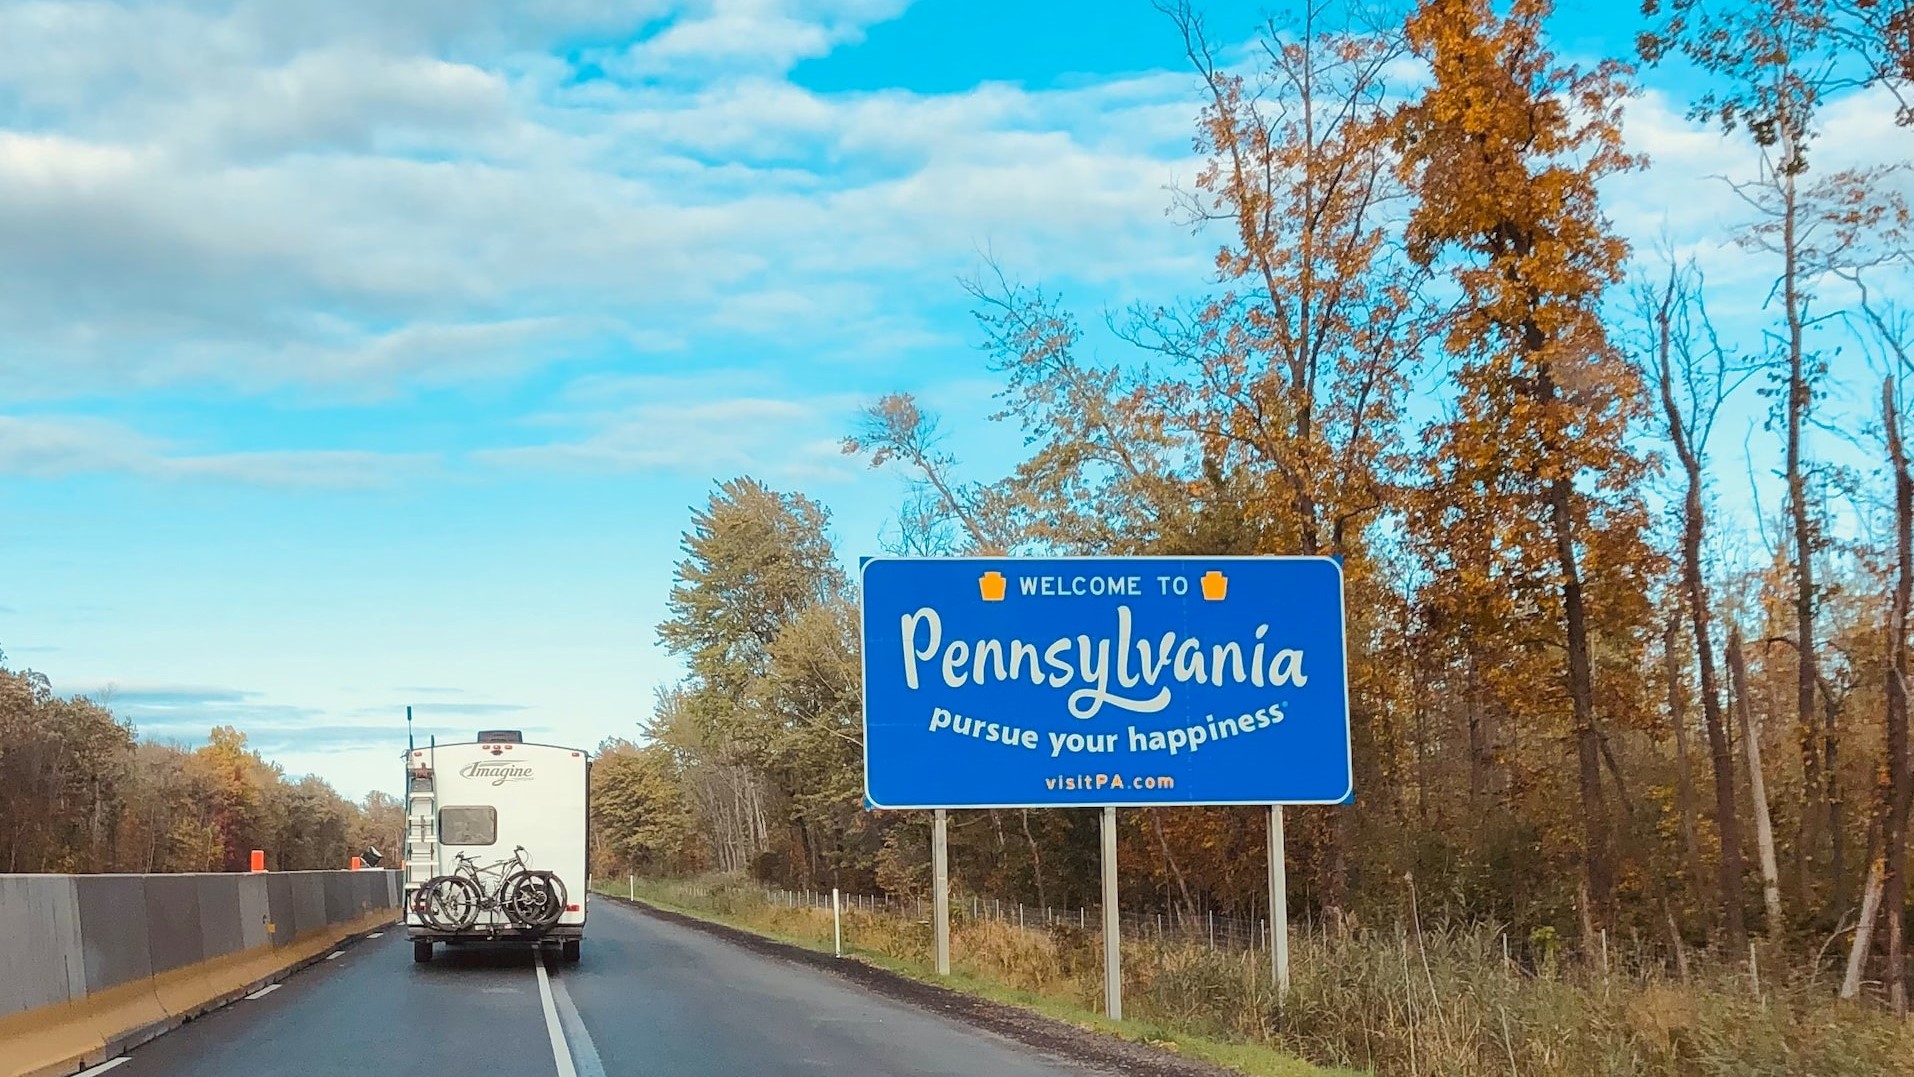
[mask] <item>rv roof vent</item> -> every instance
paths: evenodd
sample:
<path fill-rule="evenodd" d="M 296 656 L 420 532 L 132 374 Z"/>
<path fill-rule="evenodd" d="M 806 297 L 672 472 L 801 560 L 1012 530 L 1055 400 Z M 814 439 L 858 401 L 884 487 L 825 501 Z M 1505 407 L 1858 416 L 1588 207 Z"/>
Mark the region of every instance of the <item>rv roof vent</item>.
<path fill-rule="evenodd" d="M 478 732 L 477 739 L 479 743 L 523 743 L 522 732 L 517 730 L 488 730 Z"/>

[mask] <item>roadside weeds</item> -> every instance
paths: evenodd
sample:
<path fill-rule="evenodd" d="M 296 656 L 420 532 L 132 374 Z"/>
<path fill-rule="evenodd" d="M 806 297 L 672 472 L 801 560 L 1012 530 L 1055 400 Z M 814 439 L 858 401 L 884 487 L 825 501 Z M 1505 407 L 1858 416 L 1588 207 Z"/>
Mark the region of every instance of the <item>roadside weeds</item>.
<path fill-rule="evenodd" d="M 710 912 L 676 907 L 649 898 L 629 898 L 597 889 L 595 896 L 628 906 L 665 921 L 703 931 L 750 950 L 833 974 L 880 994 L 1005 1037 L 1066 1061 L 1142 1077 L 1357 1077 L 1359 1071 L 1326 1069 L 1257 1045 L 1228 1043 L 1173 1033 L 1152 1023 L 1133 1021 L 1112 1022 L 1101 1015 L 962 975 L 940 978 L 917 964 L 866 953 L 847 953 L 842 959 L 804 939 L 770 934 L 716 918 Z"/>

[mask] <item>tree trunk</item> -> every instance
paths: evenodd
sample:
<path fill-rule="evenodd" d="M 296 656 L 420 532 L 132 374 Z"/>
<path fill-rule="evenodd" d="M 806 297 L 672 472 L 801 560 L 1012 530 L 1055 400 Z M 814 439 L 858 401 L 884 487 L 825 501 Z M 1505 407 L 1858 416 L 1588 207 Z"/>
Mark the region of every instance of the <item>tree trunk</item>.
<path fill-rule="evenodd" d="M 1678 977 L 1681 982 L 1685 984 L 1689 981 L 1690 971 L 1687 950 L 1672 909 L 1667 902 L 1663 902 L 1663 910 L 1665 923 L 1668 930 L 1671 946 L 1676 962 Z"/>
<path fill-rule="evenodd" d="M 1746 661 L 1738 622 L 1730 624 L 1728 658 L 1734 704 L 1740 719 L 1749 769 L 1751 800 L 1756 826 L 1756 835 L 1769 937 L 1778 945 L 1782 942 L 1785 928 L 1780 892 L 1772 822 L 1767 796 L 1761 754 L 1760 730 L 1748 695 Z"/>
<path fill-rule="evenodd" d="M 1197 908 L 1192 896 L 1185 876 L 1175 858 L 1161 823 L 1161 809 L 1151 809 L 1147 812 L 1167 867 L 1178 888 L 1185 910 L 1193 914 Z"/>
<path fill-rule="evenodd" d="M 1489 764 L 1489 752 L 1483 719 L 1477 655 L 1472 650 L 1468 659 L 1468 679 L 1465 703 L 1469 742 L 1469 771 L 1470 777 L 1469 802 L 1472 815 L 1480 812 L 1484 806 L 1483 801 L 1486 794 Z"/>
<path fill-rule="evenodd" d="M 1716 823 L 1721 847 L 1718 886 L 1724 910 L 1724 925 L 1729 944 L 1738 952 L 1746 935 L 1741 888 L 1743 870 L 1732 755 L 1721 703 L 1719 680 L 1712 646 L 1711 609 L 1701 562 L 1706 517 L 1703 499 L 1702 446 L 1691 439 L 1688 421 L 1678 406 L 1673 393 L 1672 328 L 1666 306 L 1657 315 L 1660 396 L 1673 442 L 1685 474 L 1682 543 L 1682 591 L 1689 612 L 1697 659 L 1704 720 L 1709 743 L 1714 778 Z"/>
<path fill-rule="evenodd" d="M 1556 549 L 1566 627 L 1567 649 L 1567 674 L 1577 752 L 1583 823 L 1585 869 L 1591 906 L 1590 915 L 1598 927 L 1606 927 L 1611 921 L 1614 878 L 1610 852 L 1610 827 L 1600 768 L 1600 745 L 1593 712 L 1592 671 L 1584 601 L 1572 529 L 1572 480 L 1562 476 L 1549 482 L 1549 508 Z"/>
<path fill-rule="evenodd" d="M 1021 828 L 1027 844 L 1032 862 L 1032 868 L 1038 904 L 1047 908 L 1048 904 L 1040 851 L 1031 829 L 1028 809 L 1020 809 Z"/>
<path fill-rule="evenodd" d="M 1683 704 L 1680 663 L 1677 654 L 1679 639 L 1679 614 L 1669 618 L 1664 631 L 1664 654 L 1670 724 L 1676 748 L 1677 800 L 1685 864 L 1693 892 L 1698 903 L 1706 904 L 1708 897 L 1699 844 L 1691 771 L 1689 765 L 1685 708 Z"/>
<path fill-rule="evenodd" d="M 1797 660 L 1797 729 L 1804 769 L 1803 811 L 1799 838 L 1805 867 L 1812 865 L 1820 816 L 1814 803 L 1819 786 L 1831 836 L 1835 828 L 1834 773 L 1817 750 L 1815 608 L 1813 551 L 1815 544 L 1803 466 L 1803 432 L 1812 397 L 1805 370 L 1803 297 L 1799 288 L 1798 207 L 1796 172 L 1797 154 L 1785 116 L 1778 126 L 1783 136 L 1783 159 L 1781 163 L 1783 296 L 1788 338 L 1788 381 L 1785 411 L 1786 428 L 1785 473 L 1794 550 L 1795 590 L 1793 598 Z M 1822 738 L 1826 746 L 1834 744 L 1834 730 L 1830 724 Z M 1802 893 L 1807 894 L 1805 870 Z M 1837 892 L 1842 881 L 1836 876 Z"/>
<path fill-rule="evenodd" d="M 1858 994 L 1864 971 L 1867 955 L 1871 946 L 1873 930 L 1881 902 L 1883 885 L 1883 863 L 1878 859 L 1872 864 L 1866 881 L 1859 919 L 1855 929 L 1842 985 L 1838 996 L 1844 999 L 1853 999 Z"/>
<path fill-rule="evenodd" d="M 1892 377 L 1885 380 L 1883 392 L 1885 427 L 1895 477 L 1896 569 L 1893 605 L 1890 612 L 1885 727 L 1888 784 L 1887 809 L 1882 829 L 1884 840 L 1884 899 L 1888 914 L 1888 958 L 1884 979 L 1888 986 L 1890 1004 L 1897 1016 L 1906 1017 L 1908 1010 L 1904 932 L 1906 901 L 1906 830 L 1910 801 L 1914 799 L 1914 773 L 1910 773 L 1907 680 L 1907 630 L 1914 590 L 1914 477 L 1900 432 Z"/>
<path fill-rule="evenodd" d="M 1823 776 L 1831 848 L 1830 873 L 1833 879 L 1832 906 L 1838 910 L 1847 904 L 1847 878 L 1843 804 L 1838 780 L 1836 722 L 1839 705 L 1836 699 L 1824 689 L 1821 693 L 1824 717 Z"/>

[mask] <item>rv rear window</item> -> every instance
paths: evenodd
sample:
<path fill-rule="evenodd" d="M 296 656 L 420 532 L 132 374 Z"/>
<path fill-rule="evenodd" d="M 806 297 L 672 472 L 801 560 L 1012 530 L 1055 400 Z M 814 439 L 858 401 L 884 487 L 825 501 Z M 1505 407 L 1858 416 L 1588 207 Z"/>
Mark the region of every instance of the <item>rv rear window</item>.
<path fill-rule="evenodd" d="M 465 846 L 494 844 L 496 840 L 497 818 L 496 808 L 489 806 L 442 807 L 439 814 L 440 839 L 443 844 Z"/>

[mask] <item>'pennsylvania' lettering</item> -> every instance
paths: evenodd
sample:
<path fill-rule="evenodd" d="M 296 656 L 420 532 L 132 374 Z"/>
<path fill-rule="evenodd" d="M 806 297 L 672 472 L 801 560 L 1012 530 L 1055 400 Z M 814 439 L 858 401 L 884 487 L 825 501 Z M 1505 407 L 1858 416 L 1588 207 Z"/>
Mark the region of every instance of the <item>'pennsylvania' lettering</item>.
<path fill-rule="evenodd" d="M 901 617 L 905 682 L 912 691 L 920 688 L 920 663 L 934 661 L 944 684 L 951 688 L 1027 679 L 1033 685 L 1061 688 L 1081 683 L 1068 697 L 1069 712 L 1078 719 L 1091 719 L 1106 705 L 1133 712 L 1154 713 L 1168 706 L 1172 697 L 1171 682 L 1219 685 L 1304 686 L 1303 650 L 1282 648 L 1269 653 L 1264 638 L 1270 626 L 1259 624 L 1249 645 L 1234 641 L 1207 646 L 1199 639 L 1165 631 L 1158 640 L 1134 639 L 1132 612 L 1127 605 L 1118 605 L 1115 638 L 1063 637 L 1047 643 L 993 639 L 944 641 L 941 616 L 928 605 Z M 1128 696 L 1111 689 L 1112 677 L 1118 689 L 1132 691 Z"/>

